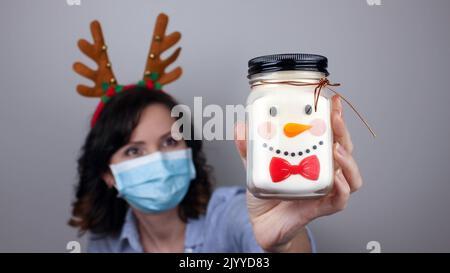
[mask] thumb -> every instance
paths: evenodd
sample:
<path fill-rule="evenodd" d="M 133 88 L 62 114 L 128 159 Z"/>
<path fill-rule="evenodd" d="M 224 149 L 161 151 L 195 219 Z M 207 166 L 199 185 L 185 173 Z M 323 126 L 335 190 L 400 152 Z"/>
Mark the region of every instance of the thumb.
<path fill-rule="evenodd" d="M 245 122 L 239 121 L 235 123 L 234 132 L 234 138 L 236 147 L 243 162 L 246 167 L 247 144 L 246 146 L 246 127 Z"/>

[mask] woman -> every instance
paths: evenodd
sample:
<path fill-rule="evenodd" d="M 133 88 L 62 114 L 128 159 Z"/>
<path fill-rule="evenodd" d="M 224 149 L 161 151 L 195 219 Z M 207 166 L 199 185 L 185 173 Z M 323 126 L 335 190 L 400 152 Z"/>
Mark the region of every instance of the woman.
<path fill-rule="evenodd" d="M 177 103 L 173 98 L 164 92 L 136 86 L 111 98 L 86 138 L 78 164 L 79 177 L 70 225 L 90 234 L 88 251 L 93 252 L 305 252 L 314 251 L 314 243 L 306 225 L 316 218 L 335 213 L 345 208 L 350 194 L 361 186 L 362 180 L 356 163 L 351 155 L 353 148 L 349 133 L 342 118 L 342 106 L 338 97 L 333 97 L 332 125 L 335 139 L 334 158 L 336 165 L 340 167 L 335 173 L 335 186 L 330 194 L 322 199 L 289 201 L 257 199 L 242 187 L 225 187 L 212 191 L 211 173 L 203 154 L 201 140 L 175 140 L 171 135 L 171 126 L 175 121 L 169 113 Z M 236 146 L 245 166 L 246 158 L 245 133 L 243 124 L 236 124 Z M 141 171 L 130 173 L 131 167 L 142 166 Z"/>

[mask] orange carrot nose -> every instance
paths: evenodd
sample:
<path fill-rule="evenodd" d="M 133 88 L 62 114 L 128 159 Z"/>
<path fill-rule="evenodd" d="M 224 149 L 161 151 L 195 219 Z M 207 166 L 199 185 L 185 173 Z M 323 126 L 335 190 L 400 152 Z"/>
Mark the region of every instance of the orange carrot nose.
<path fill-rule="evenodd" d="M 284 127 L 284 134 L 288 137 L 294 137 L 311 128 L 313 126 L 309 125 L 302 124 L 296 123 L 287 123 Z"/>

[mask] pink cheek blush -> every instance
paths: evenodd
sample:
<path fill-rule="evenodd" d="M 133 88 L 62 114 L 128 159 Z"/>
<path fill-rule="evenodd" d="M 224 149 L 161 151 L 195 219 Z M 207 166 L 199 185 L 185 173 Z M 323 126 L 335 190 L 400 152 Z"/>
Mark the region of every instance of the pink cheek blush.
<path fill-rule="evenodd" d="M 316 136 L 322 136 L 326 131 L 326 124 L 324 120 L 320 119 L 315 119 L 309 124 L 313 127 L 308 131 L 313 135 Z"/>
<path fill-rule="evenodd" d="M 276 133 L 276 129 L 275 125 L 271 122 L 270 122 L 266 121 L 268 122 L 263 122 L 259 124 L 257 129 L 259 136 L 267 140 L 273 138 Z"/>

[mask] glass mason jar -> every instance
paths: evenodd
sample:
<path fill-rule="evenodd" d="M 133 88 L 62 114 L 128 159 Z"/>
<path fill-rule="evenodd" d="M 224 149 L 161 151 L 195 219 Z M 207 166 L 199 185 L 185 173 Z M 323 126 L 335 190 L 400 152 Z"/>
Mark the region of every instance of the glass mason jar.
<path fill-rule="evenodd" d="M 251 92 L 247 100 L 246 123 L 247 135 L 247 186 L 251 193 L 257 197 L 262 198 L 297 199 L 325 196 L 332 188 L 334 176 L 333 156 L 332 152 L 333 142 L 333 135 L 331 125 L 331 101 L 332 93 L 325 88 L 321 88 L 315 105 L 315 92 L 320 81 L 325 79 L 328 75 L 327 66 L 328 62 L 326 57 L 312 54 L 279 54 L 259 57 L 249 60 L 248 76 L 251 87 Z"/>

